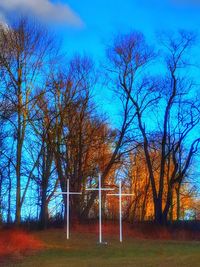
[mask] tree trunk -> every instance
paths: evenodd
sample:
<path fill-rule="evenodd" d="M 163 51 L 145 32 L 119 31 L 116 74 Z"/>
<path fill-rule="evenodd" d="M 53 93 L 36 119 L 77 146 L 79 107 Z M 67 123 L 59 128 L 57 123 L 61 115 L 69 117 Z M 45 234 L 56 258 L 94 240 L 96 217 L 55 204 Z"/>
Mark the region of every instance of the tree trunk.
<path fill-rule="evenodd" d="M 164 224 L 163 214 L 162 209 L 162 200 L 161 200 L 157 198 L 157 199 L 154 203 L 154 209 L 155 217 L 154 219 L 157 224 L 162 224 L 160 225 Z"/>
<path fill-rule="evenodd" d="M 47 227 L 48 215 L 48 204 L 49 202 L 47 194 L 48 187 L 50 175 L 51 173 L 51 169 L 53 157 L 53 153 L 51 149 L 51 145 L 47 143 L 46 145 L 44 142 L 42 149 L 42 161 L 43 159 L 42 166 L 42 178 L 41 189 L 42 193 L 41 200 L 40 222 L 40 226 L 43 230 L 44 229 Z"/>
<path fill-rule="evenodd" d="M 177 211 L 176 209 L 177 217 L 176 215 L 177 219 L 176 217 L 177 221 L 180 220 L 180 185 L 179 183 L 177 189 L 176 187 L 176 192 L 177 206 Z"/>
<path fill-rule="evenodd" d="M 11 221 L 11 194 L 12 186 L 10 174 L 10 169 L 9 167 L 8 179 L 9 179 L 8 194 L 8 204 L 7 219 L 7 220 L 8 225 Z"/>
<path fill-rule="evenodd" d="M 21 221 L 21 150 L 22 152 L 20 133 L 18 132 L 17 149 L 17 156 L 16 173 L 17 182 L 16 197 L 16 224 L 19 225 Z"/>
<path fill-rule="evenodd" d="M 41 206 L 40 217 L 40 225 L 41 229 L 45 229 L 47 225 L 48 215 L 48 211 L 47 194 L 47 184 L 44 182 L 43 181 L 42 190 Z"/>
<path fill-rule="evenodd" d="M 172 190 L 171 197 L 171 201 L 170 214 L 169 212 L 170 218 L 170 222 L 172 223 L 174 218 L 173 215 L 174 210 L 173 207 L 174 209 L 173 198 L 173 188 Z"/>

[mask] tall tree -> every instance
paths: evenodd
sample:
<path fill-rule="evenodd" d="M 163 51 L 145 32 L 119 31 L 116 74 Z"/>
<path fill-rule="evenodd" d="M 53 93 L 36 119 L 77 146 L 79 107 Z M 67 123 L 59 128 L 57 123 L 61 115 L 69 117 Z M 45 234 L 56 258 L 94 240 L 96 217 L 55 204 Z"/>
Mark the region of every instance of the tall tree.
<path fill-rule="evenodd" d="M 2 95 L 6 100 L 11 109 L 12 117 L 4 117 L 9 121 L 11 129 L 13 129 L 13 134 L 16 141 L 16 164 L 15 168 L 16 176 L 16 223 L 19 224 L 21 216 L 21 209 L 24 199 L 21 194 L 22 176 L 23 145 L 24 145 L 26 130 L 28 122 L 28 117 L 30 108 L 30 104 L 33 100 L 33 93 L 35 88 L 39 82 L 42 82 L 42 66 L 44 69 L 44 63 L 47 64 L 47 56 L 49 56 L 51 49 L 51 42 L 44 30 L 37 24 L 26 19 L 22 18 L 10 27 L 1 29 L 0 36 L 0 65 L 2 77 L 2 81 L 1 82 L 3 90 Z"/>
<path fill-rule="evenodd" d="M 190 91 L 192 85 L 184 79 L 184 71 L 188 66 L 185 62 L 187 54 L 193 42 L 193 36 L 191 33 L 181 32 L 176 36 L 168 41 L 165 40 L 164 44 L 168 52 L 165 59 L 166 65 L 166 71 L 164 74 L 166 78 L 162 79 L 156 79 L 149 75 L 150 69 L 150 64 L 155 58 L 155 56 L 142 34 L 133 31 L 132 33 L 119 36 L 114 41 L 109 58 L 111 63 L 114 67 L 113 72 L 118 77 L 118 88 L 129 97 L 136 114 L 138 128 L 140 133 L 149 174 L 149 179 L 151 183 L 152 193 L 154 204 L 154 217 L 156 222 L 161 223 L 166 222 L 171 204 L 171 200 L 172 186 L 183 178 L 190 164 L 192 157 L 196 151 L 200 140 L 199 138 L 192 140 L 189 150 L 185 158 L 185 162 L 182 166 L 180 173 L 179 171 L 178 152 L 181 146 L 185 141 L 189 134 L 199 123 L 200 116 L 198 103 Z M 151 150 L 151 140 L 153 131 L 149 128 L 155 128 L 159 129 L 159 134 L 161 137 L 160 152 L 160 162 L 158 170 L 154 171 L 150 150 Z M 166 202 L 163 197 L 164 185 L 167 179 L 168 188 Z M 170 161 L 173 166 L 173 170 L 167 178 L 167 165 Z M 159 183 L 157 187 L 156 183 L 156 175 L 159 171 Z M 177 136 L 177 131 L 178 127 L 180 131 Z M 158 112 L 155 119 L 155 111 Z M 153 120 L 151 124 L 149 120 Z"/>

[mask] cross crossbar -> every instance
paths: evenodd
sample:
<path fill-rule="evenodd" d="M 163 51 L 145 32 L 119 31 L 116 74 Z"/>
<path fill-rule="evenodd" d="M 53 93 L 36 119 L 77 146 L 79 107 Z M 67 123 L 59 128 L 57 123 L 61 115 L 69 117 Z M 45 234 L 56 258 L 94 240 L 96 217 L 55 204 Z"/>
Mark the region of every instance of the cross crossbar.
<path fill-rule="evenodd" d="M 121 179 L 119 182 L 119 192 L 117 193 L 112 193 L 114 194 L 111 193 L 107 195 L 111 196 L 115 196 L 119 197 L 119 234 L 120 242 L 122 242 L 122 196 L 131 196 L 135 194 L 123 193 L 122 194 L 122 190 Z"/>
<path fill-rule="evenodd" d="M 65 192 L 57 192 L 53 193 L 56 195 L 61 195 L 59 194 L 66 195 L 67 195 L 67 201 L 66 205 L 67 205 L 66 209 L 67 217 L 66 215 L 67 223 L 66 238 L 69 239 L 69 207 L 70 209 L 69 204 L 69 196 L 72 195 L 80 195 L 83 193 L 79 192 L 70 192 L 69 189 L 69 179 L 67 179 L 67 191 Z"/>
<path fill-rule="evenodd" d="M 99 191 L 99 190 L 103 191 L 107 191 L 114 190 L 113 188 L 88 188 L 85 190 L 90 191 Z"/>
<path fill-rule="evenodd" d="M 102 199 L 101 201 L 102 197 L 102 191 L 107 191 L 114 190 L 114 188 L 102 188 L 101 185 L 101 176 L 99 173 L 98 180 L 99 183 L 97 188 L 88 188 L 85 190 L 90 191 L 98 191 L 98 195 L 99 209 L 99 242 L 100 244 L 104 243 L 102 241 Z"/>
<path fill-rule="evenodd" d="M 117 193 L 116 194 L 112 193 L 114 194 L 109 194 L 107 195 L 114 196 L 121 196 L 119 195 L 124 196 L 130 196 L 135 194 L 130 194 L 126 193 L 128 194 L 124 193 L 121 194 Z"/>
<path fill-rule="evenodd" d="M 63 194 L 64 195 L 68 195 L 66 194 L 72 195 L 70 194 L 74 195 L 78 195 L 76 194 L 80 195 L 83 193 L 73 192 L 55 192 L 55 195 Z"/>

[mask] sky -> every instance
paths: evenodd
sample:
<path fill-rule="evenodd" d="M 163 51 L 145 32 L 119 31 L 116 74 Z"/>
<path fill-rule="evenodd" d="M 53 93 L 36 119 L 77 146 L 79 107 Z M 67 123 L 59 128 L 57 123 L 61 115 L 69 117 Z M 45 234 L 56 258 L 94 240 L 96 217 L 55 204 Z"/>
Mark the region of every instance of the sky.
<path fill-rule="evenodd" d="M 155 32 L 163 30 L 172 30 L 180 28 L 196 30 L 200 29 L 200 0 L 199 4 L 196 2 L 187 4 L 186 0 L 178 0 L 175 2 L 171 0 L 109 0 L 93 1 L 89 0 L 81 1 L 82 0 L 74 1 L 72 0 L 67 2 L 74 8 L 84 22 L 84 26 L 81 30 L 74 32 L 73 36 L 77 41 L 75 45 L 72 37 L 71 42 L 73 44 L 73 49 L 86 50 L 99 56 L 103 51 L 104 46 L 108 43 L 112 35 L 118 32 L 122 32 L 132 30 L 134 29 L 142 31 L 151 41 L 154 36 Z"/>
<path fill-rule="evenodd" d="M 178 29 L 186 29 L 199 32 L 200 26 L 200 0 L 100 0 L 23 0 L 0 0 L 0 21 L 9 24 L 10 19 L 24 14 L 28 16 L 33 16 L 45 23 L 63 40 L 62 44 L 62 48 L 70 56 L 75 53 L 84 53 L 90 55 L 96 62 L 101 61 L 105 54 L 105 48 L 110 42 L 116 33 L 120 33 L 127 32 L 131 30 L 138 30 L 143 32 L 149 42 L 152 43 L 155 41 L 156 33 L 162 31 L 174 31 Z M 110 113 L 114 111 L 112 103 L 113 101 L 112 96 L 109 91 L 104 90 L 104 100 L 101 93 L 96 95 L 96 103 L 104 101 L 103 108 Z"/>
<path fill-rule="evenodd" d="M 174 31 L 178 29 L 186 29 L 196 31 L 200 30 L 200 0 L 59 0 L 0 0 L 0 22 L 9 24 L 10 20 L 24 14 L 31 17 L 35 17 L 45 23 L 63 39 L 63 49 L 70 55 L 77 52 L 89 54 L 95 60 L 101 60 L 104 55 L 105 47 L 111 40 L 113 35 L 120 32 L 127 32 L 131 30 L 138 30 L 144 33 L 149 42 L 154 42 L 156 32 L 163 31 Z M 104 99 L 102 97 L 102 93 L 97 94 L 95 101 L 101 103 L 101 108 L 104 108 L 104 111 L 109 113 L 117 112 L 113 103 L 112 95 L 106 89 L 103 93 Z"/>
<path fill-rule="evenodd" d="M 81 52 L 89 53 L 94 57 L 103 57 L 105 44 L 107 44 L 112 36 L 118 32 L 122 32 L 136 29 L 141 31 L 151 40 L 155 37 L 155 32 L 163 30 L 173 30 L 181 28 L 196 30 L 200 29 L 200 0 L 100 0 L 59 0 L 0 0 L 0 20 L 9 23 L 9 18 L 25 13 L 28 16 L 34 16 L 46 23 L 51 24 L 57 32 L 64 40 L 64 44 L 68 53 Z"/>

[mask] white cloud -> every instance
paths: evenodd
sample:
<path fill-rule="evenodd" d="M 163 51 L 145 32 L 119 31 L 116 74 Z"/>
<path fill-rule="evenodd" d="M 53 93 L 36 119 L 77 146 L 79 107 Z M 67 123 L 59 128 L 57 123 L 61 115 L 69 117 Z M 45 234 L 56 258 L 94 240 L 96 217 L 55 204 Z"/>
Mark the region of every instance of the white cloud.
<path fill-rule="evenodd" d="M 2 24 L 6 23 L 6 18 L 2 10 L 1 9 L 0 7 L 0 24 Z"/>
<path fill-rule="evenodd" d="M 80 27 L 84 24 L 83 23 L 80 17 L 66 4 L 57 3 L 53 3 L 49 0 L 0 0 L 0 20 L 5 20 L 5 14 L 11 12 L 22 14 L 32 15 L 49 22 L 53 22 L 64 23 L 68 25 L 79 27 Z"/>

